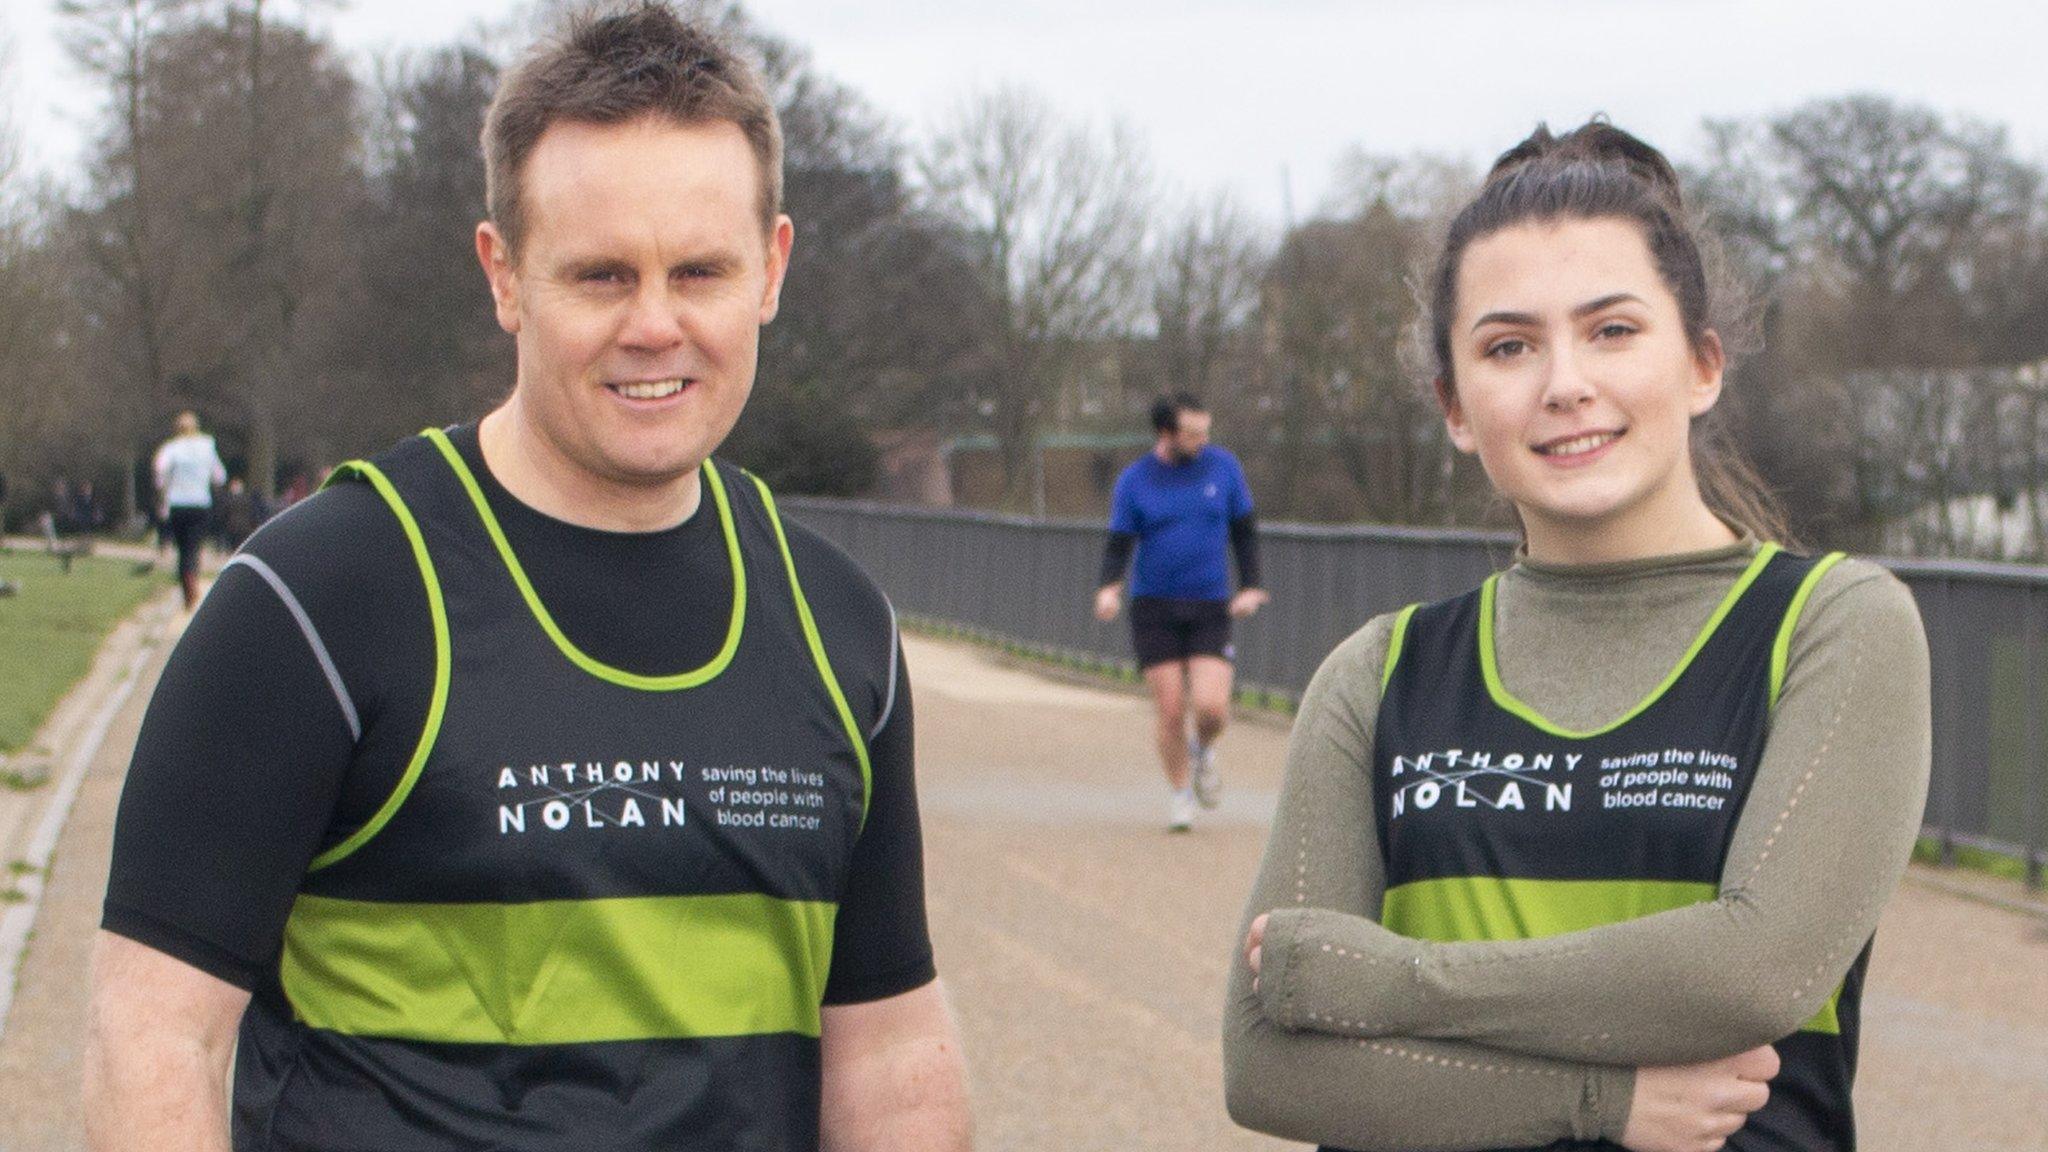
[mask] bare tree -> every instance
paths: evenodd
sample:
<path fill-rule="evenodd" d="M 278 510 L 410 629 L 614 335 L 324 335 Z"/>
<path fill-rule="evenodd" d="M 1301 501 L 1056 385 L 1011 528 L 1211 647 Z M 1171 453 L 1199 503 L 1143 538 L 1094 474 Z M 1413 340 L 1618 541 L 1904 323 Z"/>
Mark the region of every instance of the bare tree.
<path fill-rule="evenodd" d="M 797 239 L 777 321 L 764 332 L 760 379 L 727 452 L 786 490 L 846 494 L 870 489 L 881 465 L 873 433 L 907 424 L 938 425 L 959 422 L 978 353 L 991 339 L 991 309 L 972 260 L 954 232 L 918 205 L 904 177 L 905 157 L 892 126 L 857 94 L 815 70 L 806 52 L 731 15 L 731 31 L 758 54 L 782 124 L 785 144 L 784 207 L 795 223 Z"/>
<path fill-rule="evenodd" d="M 49 270 L 37 267 L 39 253 L 29 233 L 24 193 L 19 180 L 19 158 L 10 98 L 8 105 L 0 105 L 0 410 L 9 414 L 0 424 L 0 476 L 14 475 L 17 485 L 38 444 L 46 442 L 61 419 L 60 394 L 47 377 L 46 306 L 51 281 L 40 274 Z M 0 97 L 12 98 L 13 39 L 4 24 L 0 24 Z"/>
<path fill-rule="evenodd" d="M 1814 283 L 1843 293 L 1851 328 L 1821 334 L 1845 366 L 1855 368 L 1961 365 L 1977 361 L 1977 349 L 1970 346 L 1959 298 L 1967 295 L 1986 240 L 2025 214 L 2032 187 L 2026 168 L 2011 155 L 2004 129 L 1968 119 L 1945 120 L 1931 110 L 1874 96 L 1855 96 L 1809 104 L 1770 121 L 1768 135 L 1780 185 L 1788 201 L 1790 234 Z"/>
<path fill-rule="evenodd" d="M 203 406 L 222 431 L 231 457 L 245 452 L 251 487 L 268 490 L 285 436 L 303 440 L 322 419 L 319 402 L 332 384 L 337 309 L 356 279 L 346 244 L 361 188 L 355 82 L 326 45 L 261 4 L 232 3 L 208 13 L 191 3 L 79 0 L 73 5 L 73 52 L 106 83 L 110 108 L 93 163 L 101 176 L 66 228 L 98 274 L 78 287 L 99 322 L 90 355 L 110 379 L 130 381 L 140 400 L 120 407 L 134 422 L 116 432 L 140 453 L 160 433 L 162 417 L 173 404 Z"/>
<path fill-rule="evenodd" d="M 1021 507 L 1031 491 L 1037 438 L 1056 397 L 1088 353 L 1131 321 L 1142 271 L 1150 183 L 1148 167 L 1134 138 L 1120 126 L 1106 134 L 1062 122 L 1042 98 L 1014 86 L 981 93 L 967 99 L 939 124 L 918 164 L 931 204 L 965 235 L 995 309 L 1000 340 L 986 402 L 1001 451 L 1008 503 Z"/>
<path fill-rule="evenodd" d="M 219 121 L 242 125 L 238 140 L 220 142 L 236 161 L 238 196 L 230 211 L 230 260 L 222 269 L 225 293 L 241 305 L 229 334 L 232 362 L 228 383 L 245 426 L 249 484 L 266 498 L 273 493 L 279 457 L 281 426 L 304 399 L 329 391 L 335 380 L 319 312 L 337 306 L 349 272 L 347 226 L 363 192 L 354 77 L 325 44 L 298 25 L 282 22 L 267 0 L 231 0 L 218 27 L 218 47 L 199 45 L 201 56 L 226 56 L 225 87 L 210 94 L 233 104 L 241 115 Z"/>
<path fill-rule="evenodd" d="M 1189 389 L 1205 395 L 1213 391 L 1226 364 L 1242 358 L 1259 302 L 1259 283 L 1270 256 L 1260 228 L 1225 194 L 1186 206 L 1159 243 L 1154 259 L 1151 296 L 1157 332 L 1157 361 L 1162 389 Z"/>
<path fill-rule="evenodd" d="M 348 307 L 377 338 L 358 345 L 345 395 L 337 396 L 334 407 L 360 439 L 334 438 L 346 447 L 369 447 L 430 425 L 479 416 L 512 386 L 512 342 L 497 326 L 491 298 L 473 255 L 472 230 L 487 214 L 484 167 L 478 143 L 484 117 L 499 76 L 499 66 L 475 44 L 461 43 L 383 62 L 365 142 L 375 161 L 350 258 L 359 268 L 360 295 Z"/>
<path fill-rule="evenodd" d="M 1760 472 L 1783 493 L 1796 530 L 1808 538 L 1861 546 L 1877 544 L 1886 521 L 1913 516 L 1918 540 L 1892 539 L 1936 551 L 1954 547 L 1969 530 L 1951 515 L 1971 493 L 2010 489 L 2027 472 L 2020 449 L 1992 450 L 1993 413 L 2013 408 L 1997 374 L 1971 370 L 2048 355 L 2048 232 L 2041 173 L 2014 157 L 2003 128 L 1878 96 L 1857 95 L 1816 101 L 1767 119 L 1709 122 L 1707 162 L 1687 172 L 1690 191 L 1727 243 L 1731 266 L 1764 292 L 1761 354 L 1739 362 L 1724 404 L 1737 440 L 1752 449 Z"/>
<path fill-rule="evenodd" d="M 76 63 L 105 87 L 108 110 L 90 166 L 92 195 L 79 209 L 76 222 L 82 252 L 104 281 L 99 376 L 132 399 L 110 407 L 125 418 L 109 432 L 127 443 L 137 459 L 147 448 L 146 440 L 169 405 L 173 379 L 165 351 L 177 324 L 169 300 L 180 260 L 165 245 L 156 222 L 162 199 L 152 173 L 159 151 L 154 126 L 157 112 L 150 98 L 158 46 L 164 36 L 185 24 L 195 0 L 59 0 L 57 11 L 66 22 L 62 41 Z M 135 466 L 125 469 L 124 514 L 136 513 Z"/>
<path fill-rule="evenodd" d="M 1400 156 L 1378 153 L 1356 146 L 1346 150 L 1337 161 L 1332 188 L 1320 213 L 1324 218 L 1357 218 L 1381 204 L 1400 217 L 1431 222 L 1445 217 L 1473 198 L 1479 188 L 1478 173 L 1467 160 L 1426 152 Z"/>
<path fill-rule="evenodd" d="M 1274 265 L 1265 300 L 1273 352 L 1290 386 L 1282 394 L 1280 449 L 1284 458 L 1275 499 L 1281 510 L 1311 510 L 1321 502 L 1305 489 L 1319 449 L 1330 453 L 1354 487 L 1368 519 L 1399 521 L 1417 520 L 1431 473 L 1419 469 L 1421 443 L 1435 422 L 1406 377 L 1398 358 L 1399 339 L 1414 313 L 1406 278 L 1417 237 L 1413 222 L 1403 220 L 1383 201 L 1354 219 L 1312 221 L 1289 237 Z"/>
<path fill-rule="evenodd" d="M 1435 402 L 1420 385 L 1402 348 L 1418 317 L 1414 278 L 1442 224 L 1470 192 L 1472 178 L 1447 161 L 1430 157 L 1392 158 L 1354 151 L 1340 168 L 1340 189 L 1328 202 L 1342 211 L 1307 222 L 1286 236 L 1265 277 L 1261 314 L 1267 363 L 1272 378 L 1275 455 L 1269 504 L 1285 515 L 1370 519 L 1383 522 L 1430 523 L 1456 519 L 1470 479 L 1445 441 Z"/>
<path fill-rule="evenodd" d="M 2017 176 L 2021 186 L 2014 198 L 2015 208 L 1980 238 L 1969 269 L 1968 291 L 1964 294 L 1963 306 L 1981 361 L 1993 364 L 2030 364 L 2048 360 L 2048 174 L 2029 166 Z"/>
<path fill-rule="evenodd" d="M 1708 242 L 1705 251 L 1718 294 L 1744 312 L 1736 327 L 1754 329 L 1747 343 L 1730 333 L 1728 347 L 1733 365 L 1714 416 L 1726 430 L 1725 446 L 1739 449 L 1780 499 L 1793 534 L 1802 541 L 1847 541 L 1861 515 L 1858 497 L 1857 413 L 1838 364 L 1816 355 L 1797 334 L 1814 329 L 1815 307 L 1829 307 L 1827 295 L 1800 289 L 1808 242 L 1800 237 L 1793 194 L 1772 151 L 1767 120 L 1709 121 L 1704 125 L 1709 144 L 1702 163 L 1681 167 L 1686 199 Z"/>

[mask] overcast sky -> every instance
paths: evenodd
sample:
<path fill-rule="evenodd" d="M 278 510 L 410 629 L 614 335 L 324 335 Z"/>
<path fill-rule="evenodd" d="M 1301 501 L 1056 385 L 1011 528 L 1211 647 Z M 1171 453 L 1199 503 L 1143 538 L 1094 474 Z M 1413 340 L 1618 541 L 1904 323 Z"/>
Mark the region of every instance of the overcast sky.
<path fill-rule="evenodd" d="M 1148 141 L 1155 169 L 1170 186 L 1198 194 L 1224 187 L 1271 222 L 1282 218 L 1284 170 L 1298 217 L 1328 194 L 1334 162 L 1348 147 L 1489 159 L 1542 120 L 1564 127 L 1600 111 L 1682 158 L 1700 148 L 1700 119 L 1770 113 L 1814 97 L 1874 91 L 2006 125 L 2021 155 L 2048 163 L 2048 4 L 2030 0 L 1416 0 L 904 0 L 869 5 L 825 0 L 752 0 L 748 8 L 763 25 L 810 49 L 819 69 L 858 90 L 913 134 L 974 86 L 1012 80 L 1038 88 L 1073 116 L 1124 118 Z M 0 0 L 0 25 L 13 46 L 5 98 L 34 165 L 63 174 L 73 170 L 94 108 L 94 94 L 68 66 L 56 42 L 52 0 Z M 513 6 L 502 0 L 321 0 L 311 17 L 351 51 L 441 43 Z"/>

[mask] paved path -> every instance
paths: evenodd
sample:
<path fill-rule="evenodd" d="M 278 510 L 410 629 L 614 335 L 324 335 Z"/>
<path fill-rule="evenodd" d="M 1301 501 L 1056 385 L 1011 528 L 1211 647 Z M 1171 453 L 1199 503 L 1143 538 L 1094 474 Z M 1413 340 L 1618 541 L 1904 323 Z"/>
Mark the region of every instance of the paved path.
<path fill-rule="evenodd" d="M 1288 1148 L 1233 1127 L 1221 1109 L 1218 1037 L 1224 967 L 1277 785 L 1286 732 L 1275 721 L 1240 722 L 1226 739 L 1227 803 L 1186 837 L 1165 834 L 1163 789 L 1154 782 L 1144 700 L 1007 666 L 977 648 L 913 639 L 906 645 L 915 683 L 931 916 L 940 963 L 966 1036 L 982 1152 Z M 1885 916 L 1871 973 L 1859 1097 L 1864 1152 L 2048 1152 L 2048 921 L 1991 908 L 1910 880 Z M 85 953 L 95 920 L 116 791 L 141 705 L 139 697 L 122 711 L 82 790 L 49 876 L 42 918 L 28 950 L 13 1018 L 0 1040 L 0 1152 L 78 1148 L 75 1095 Z"/>
<path fill-rule="evenodd" d="M 82 1147 L 77 1104 L 88 956 L 107 876 L 107 859 L 119 790 L 147 698 L 169 650 L 168 640 L 183 619 L 169 589 L 111 635 L 81 685 L 62 701 L 41 735 L 57 756 L 51 782 L 34 790 L 0 795 L 0 859 L 44 865 L 36 872 L 14 878 L 15 890 L 30 897 L 0 917 L 0 981 L 12 981 L 12 997 L 0 992 L 0 1152 L 65 1152 Z M 11 923 L 15 914 L 34 912 L 33 926 Z"/>

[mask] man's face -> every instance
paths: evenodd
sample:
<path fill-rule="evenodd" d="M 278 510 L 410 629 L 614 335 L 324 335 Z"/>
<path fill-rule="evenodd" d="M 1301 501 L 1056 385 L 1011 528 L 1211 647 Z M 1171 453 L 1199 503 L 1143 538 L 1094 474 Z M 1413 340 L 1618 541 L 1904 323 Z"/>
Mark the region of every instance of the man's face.
<path fill-rule="evenodd" d="M 1206 412 L 1182 409 L 1177 414 L 1176 429 L 1170 436 L 1170 449 L 1176 460 L 1184 462 L 1193 459 L 1209 442 L 1211 422 L 1211 415 Z"/>
<path fill-rule="evenodd" d="M 638 489 L 666 486 L 690 476 L 728 435 L 745 404 L 755 375 L 760 327 L 775 315 L 793 233 L 786 216 L 767 230 L 758 213 L 758 163 L 740 127 L 725 121 L 683 126 L 652 118 L 619 125 L 559 122 L 545 131 L 521 173 L 526 226 L 516 260 L 493 224 L 479 226 L 478 251 L 492 285 L 499 323 L 518 340 L 516 405 L 553 463 L 587 485 Z"/>

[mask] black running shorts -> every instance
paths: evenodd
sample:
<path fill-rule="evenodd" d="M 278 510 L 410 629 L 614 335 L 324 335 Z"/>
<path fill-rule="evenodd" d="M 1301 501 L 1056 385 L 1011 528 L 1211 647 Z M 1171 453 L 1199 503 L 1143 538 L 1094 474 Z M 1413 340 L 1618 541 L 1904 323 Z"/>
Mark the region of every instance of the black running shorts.
<path fill-rule="evenodd" d="M 210 508 L 172 505 L 168 512 L 168 527 L 177 552 L 178 572 L 181 577 L 196 573 L 199 568 L 201 547 L 210 515 Z"/>
<path fill-rule="evenodd" d="M 1142 669 L 1163 663 L 1183 661 L 1193 656 L 1204 655 L 1229 660 L 1234 657 L 1228 601 L 1148 597 L 1136 597 L 1130 603 L 1130 617 L 1136 658 Z"/>

